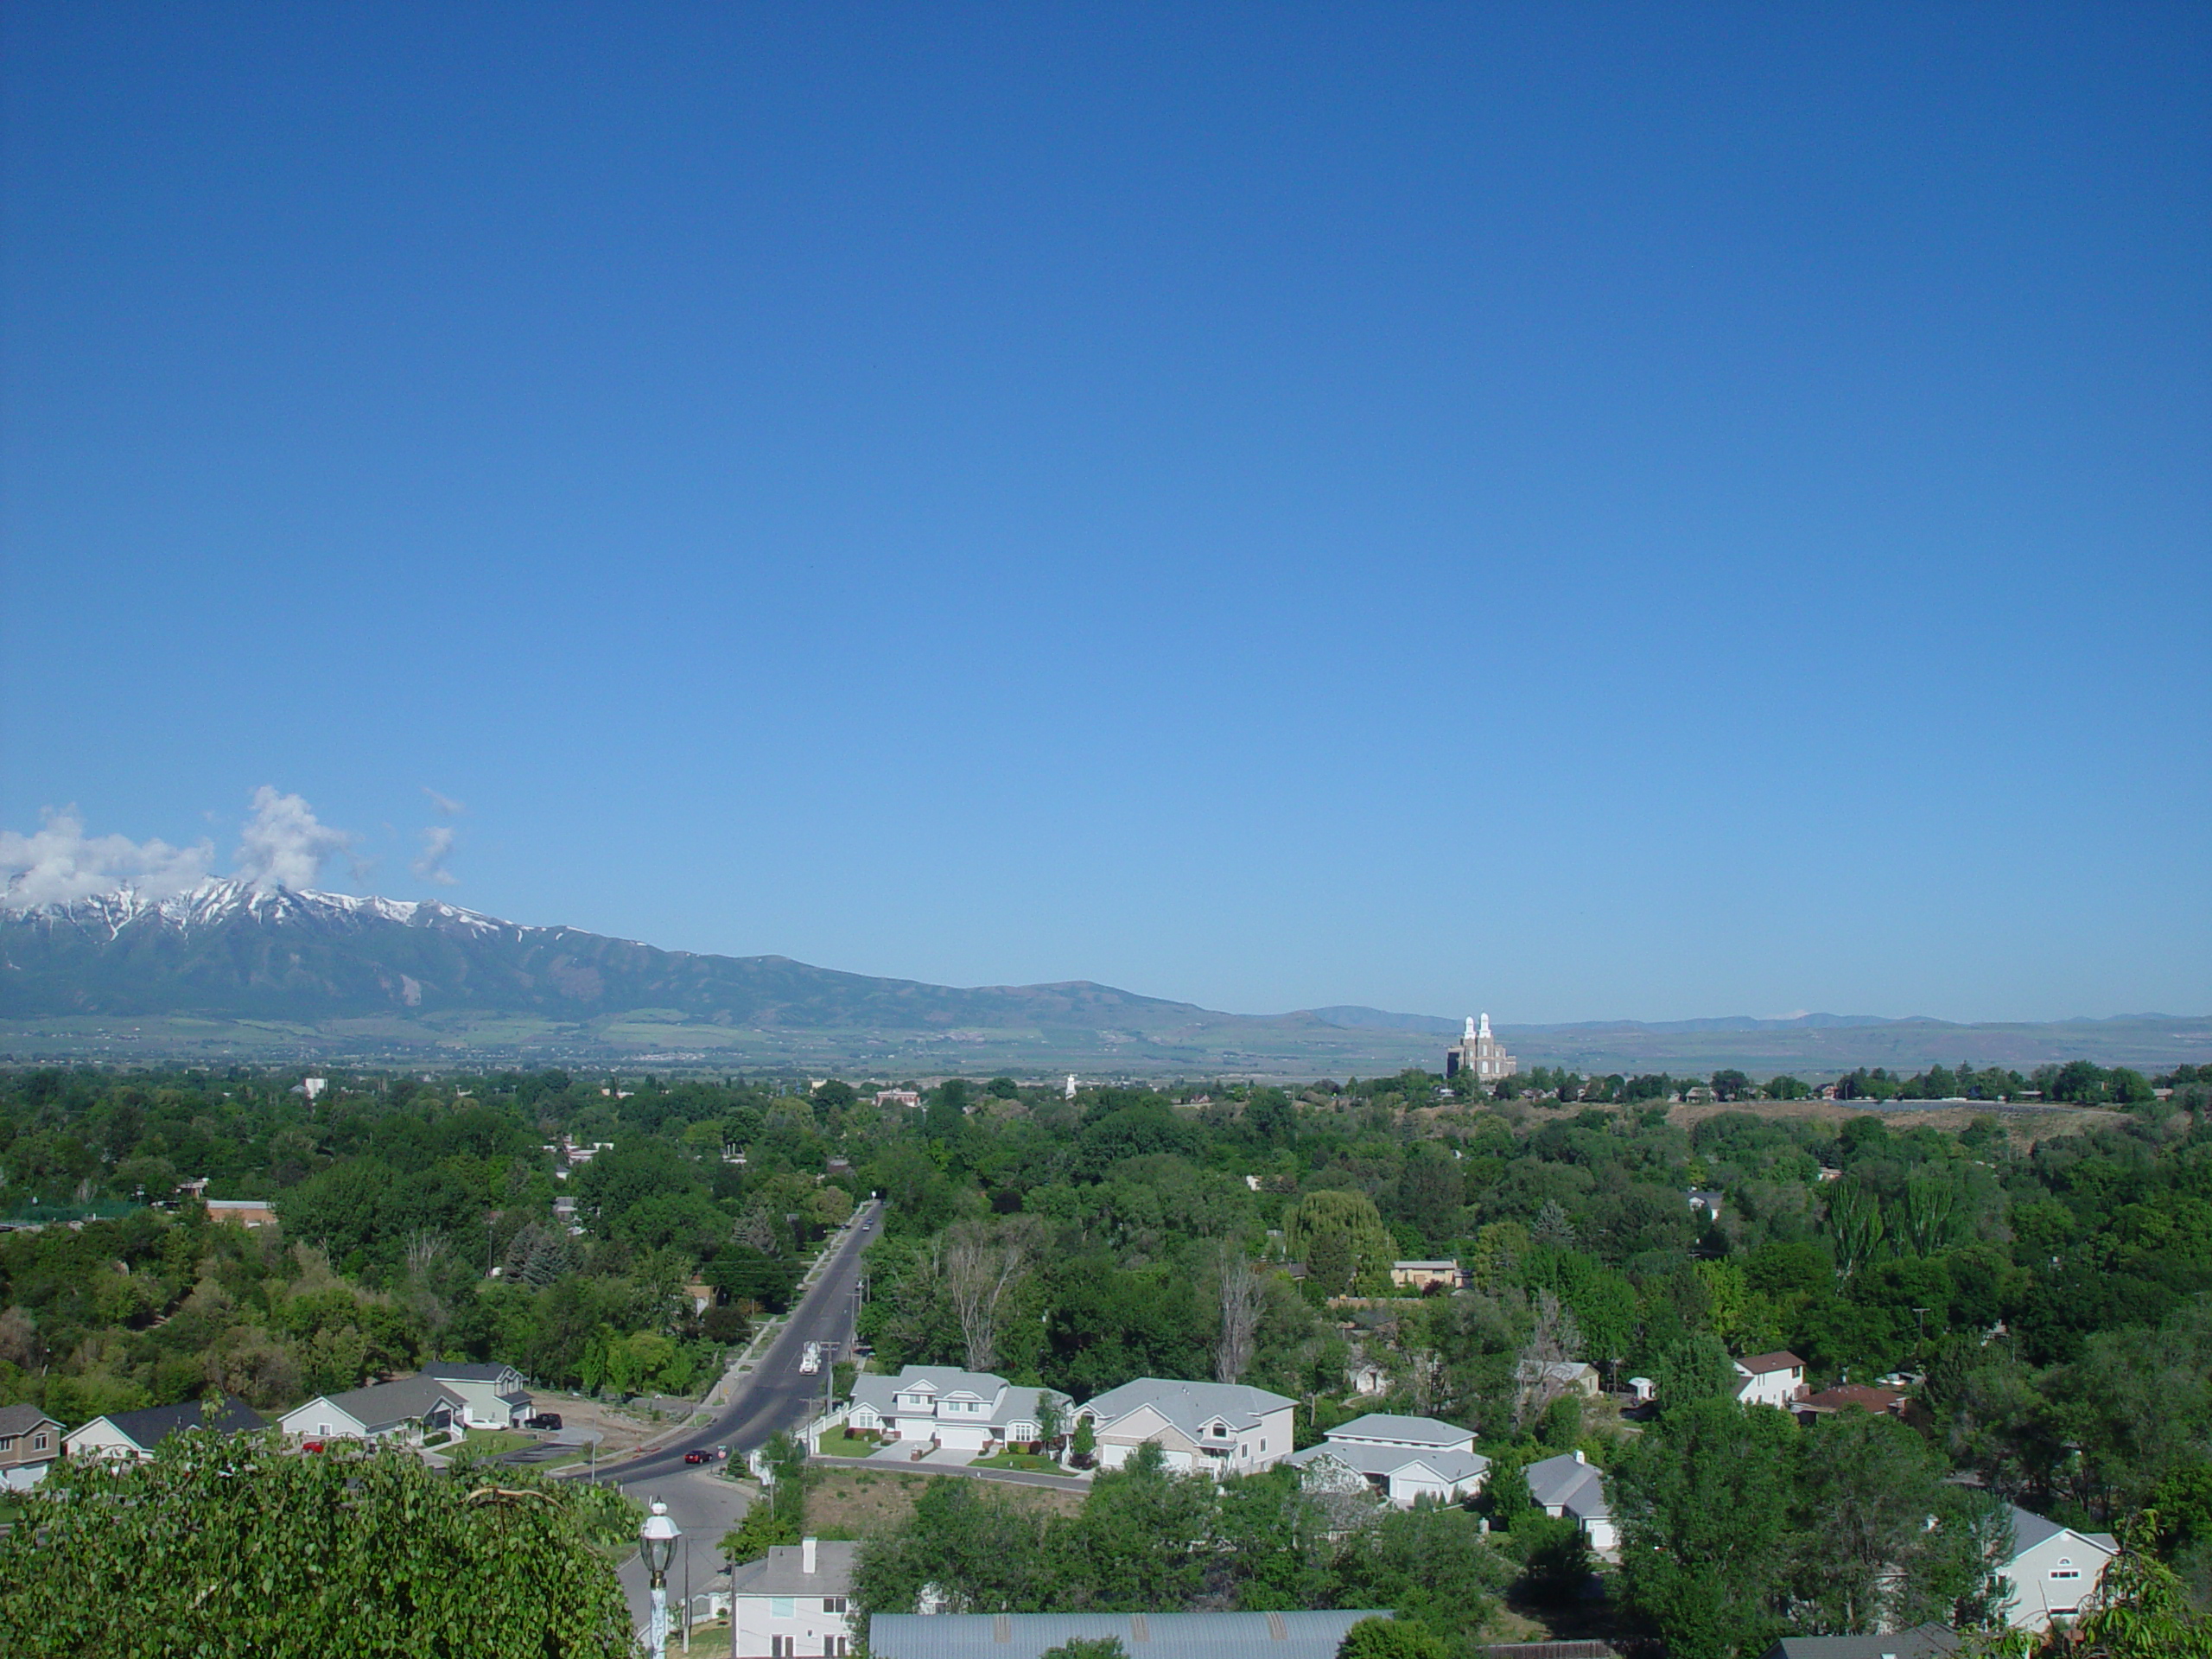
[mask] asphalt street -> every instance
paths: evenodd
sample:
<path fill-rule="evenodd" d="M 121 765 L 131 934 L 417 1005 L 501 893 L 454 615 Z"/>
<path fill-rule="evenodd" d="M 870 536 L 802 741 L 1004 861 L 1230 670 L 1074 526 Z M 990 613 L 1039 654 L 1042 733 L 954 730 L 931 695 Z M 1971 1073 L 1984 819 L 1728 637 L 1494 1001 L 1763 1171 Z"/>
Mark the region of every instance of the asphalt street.
<path fill-rule="evenodd" d="M 848 1353 L 855 1334 L 862 1252 L 879 1235 L 882 1219 L 881 1204 L 872 1200 L 753 1370 L 740 1384 L 730 1402 L 706 1425 L 687 1430 L 645 1454 L 615 1465 L 601 1465 L 601 1478 L 617 1480 L 626 1488 L 684 1468 L 683 1455 L 690 1450 L 727 1445 L 734 1464 L 779 1430 L 796 1429 L 821 1410 L 830 1379 L 830 1361 L 811 1376 L 798 1370 L 807 1342 L 838 1343 L 840 1353 Z"/>
<path fill-rule="evenodd" d="M 683 1535 L 681 1549 L 688 1549 L 690 1590 L 702 1599 L 724 1567 L 718 1547 L 722 1535 L 736 1526 L 751 1501 L 751 1489 L 724 1479 L 710 1467 L 680 1468 L 677 1472 L 647 1480 L 622 1482 L 626 1492 L 643 1502 L 658 1497 L 668 1503 L 670 1516 Z M 620 1565 L 618 1573 L 636 1630 L 645 1630 L 650 1618 L 649 1581 L 641 1558 L 634 1554 Z M 686 1585 L 685 1558 L 681 1553 L 668 1578 L 671 1632 L 678 1627 Z M 707 1604 L 702 1599 L 697 1609 L 703 1618 Z M 677 1650 L 672 1636 L 671 1651 Z"/>
<path fill-rule="evenodd" d="M 706 1424 L 688 1429 L 643 1456 L 598 1467 L 600 1483 L 617 1484 L 642 1503 L 661 1497 L 690 1544 L 692 1589 L 702 1593 L 721 1566 L 716 1545 L 747 1508 L 747 1495 L 723 1475 L 777 1431 L 796 1429 L 821 1410 L 831 1369 L 828 1359 L 813 1376 L 799 1371 L 804 1345 L 810 1341 L 841 1344 L 838 1352 L 849 1352 L 857 1313 L 862 1252 L 880 1234 L 883 1207 L 872 1200 L 835 1251 L 780 1332 L 739 1385 L 729 1403 Z M 620 1570 L 636 1623 L 642 1628 L 648 1606 L 645 1573 L 634 1555 Z M 701 1466 L 684 1465 L 684 1452 L 716 1446 L 729 1447 L 728 1465 Z M 671 1606 L 680 1604 L 683 1590 L 681 1560 L 671 1576 Z"/>

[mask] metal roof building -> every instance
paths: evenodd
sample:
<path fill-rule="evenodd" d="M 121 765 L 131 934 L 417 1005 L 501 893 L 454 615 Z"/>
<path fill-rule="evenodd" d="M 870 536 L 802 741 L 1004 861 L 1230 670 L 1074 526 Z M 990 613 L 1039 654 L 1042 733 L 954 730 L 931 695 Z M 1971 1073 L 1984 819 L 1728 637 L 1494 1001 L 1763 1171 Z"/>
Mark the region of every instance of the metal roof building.
<path fill-rule="evenodd" d="M 1033 1659 L 1071 1640 L 1117 1638 L 1132 1659 L 1333 1659 L 1348 1630 L 1363 1618 L 1392 1617 L 1388 1611 L 1344 1610 L 1325 1611 L 1092 1614 L 875 1615 L 869 1623 L 868 1649 L 873 1659 Z"/>

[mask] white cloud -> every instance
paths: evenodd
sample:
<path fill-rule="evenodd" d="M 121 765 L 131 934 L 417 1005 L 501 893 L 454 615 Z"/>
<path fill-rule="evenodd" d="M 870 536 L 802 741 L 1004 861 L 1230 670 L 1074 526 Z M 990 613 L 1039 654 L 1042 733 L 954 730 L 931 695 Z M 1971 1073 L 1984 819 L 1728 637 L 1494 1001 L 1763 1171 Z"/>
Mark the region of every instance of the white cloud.
<path fill-rule="evenodd" d="M 72 805 L 41 812 L 42 828 L 29 835 L 0 830 L 0 871 L 5 874 L 5 890 L 0 906 L 24 907 L 68 901 L 131 886 L 154 899 L 167 898 L 194 886 L 207 876 L 215 849 L 209 841 L 179 849 L 157 838 L 137 843 L 120 835 L 87 837 L 79 809 Z"/>
<path fill-rule="evenodd" d="M 326 860 L 352 848 L 353 836 L 320 823 L 303 798 L 264 785 L 252 794 L 253 816 L 247 821 L 235 857 L 238 872 L 261 891 L 281 886 L 297 891 L 313 887 Z"/>
<path fill-rule="evenodd" d="M 467 810 L 465 804 L 442 794 L 427 785 L 423 785 L 421 791 L 442 816 L 453 817 L 465 814 Z"/>
<path fill-rule="evenodd" d="M 410 869 L 418 879 L 442 886 L 455 886 L 458 880 L 445 866 L 454 845 L 455 831 L 448 826 L 426 827 L 422 832 L 423 845 L 422 853 L 410 862 Z"/>

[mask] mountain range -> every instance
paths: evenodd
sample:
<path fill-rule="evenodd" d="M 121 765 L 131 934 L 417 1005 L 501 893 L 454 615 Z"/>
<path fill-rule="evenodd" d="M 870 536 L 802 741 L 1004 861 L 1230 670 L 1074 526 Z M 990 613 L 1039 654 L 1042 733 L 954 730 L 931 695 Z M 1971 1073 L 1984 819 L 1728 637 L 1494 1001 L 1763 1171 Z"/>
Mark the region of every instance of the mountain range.
<path fill-rule="evenodd" d="M 1272 1015 L 1236 1015 L 1087 982 L 962 988 L 842 972 L 774 956 L 734 957 L 670 950 L 570 928 L 521 925 L 449 905 L 266 887 L 233 877 L 158 899 L 126 889 L 62 904 L 0 909 L 0 1050 L 19 1058 L 456 1058 L 734 1066 L 838 1067 L 912 1074 L 981 1071 L 1371 1075 L 1414 1064 L 1435 1069 L 1460 1020 L 1342 1005 Z M 1853 1014 L 1501 1027 L 1523 1060 L 1592 1070 L 1706 1071 L 1722 1065 L 1827 1075 L 1863 1063 L 1918 1067 L 1934 1059 L 2026 1065 L 2075 1056 L 2149 1065 L 2212 1058 L 2212 1021 L 2151 1014 L 2129 1020 L 1979 1027 Z"/>

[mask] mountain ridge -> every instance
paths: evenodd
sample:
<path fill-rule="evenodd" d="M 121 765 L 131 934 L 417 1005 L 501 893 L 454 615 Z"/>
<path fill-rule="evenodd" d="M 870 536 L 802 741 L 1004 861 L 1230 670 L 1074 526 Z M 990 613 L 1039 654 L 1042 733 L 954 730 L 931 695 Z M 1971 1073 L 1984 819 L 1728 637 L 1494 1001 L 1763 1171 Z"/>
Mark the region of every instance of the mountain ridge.
<path fill-rule="evenodd" d="M 1335 1075 L 1437 1068 L 1461 1020 L 1342 1004 L 1268 1015 L 1230 1014 L 1084 980 L 961 988 L 820 968 L 785 956 L 731 957 L 676 950 L 568 927 L 519 924 L 434 899 L 406 900 L 262 886 L 233 876 L 159 897 L 125 889 L 62 903 L 0 909 L 0 1027 L 15 1052 L 223 1052 L 290 1044 L 288 1053 L 442 1053 L 453 1049 L 592 1061 L 639 1052 L 715 1061 L 928 1070 L 978 1067 Z M 1784 1017 L 1497 1026 L 1522 1061 L 1589 1071 L 1710 1070 L 1724 1065 L 1828 1074 L 1861 1064 L 1916 1068 L 1934 1059 L 2026 1064 L 2078 1053 L 2133 1064 L 2207 1057 L 2212 1022 L 2160 1016 L 2010 1026 L 1808 1014 Z"/>

